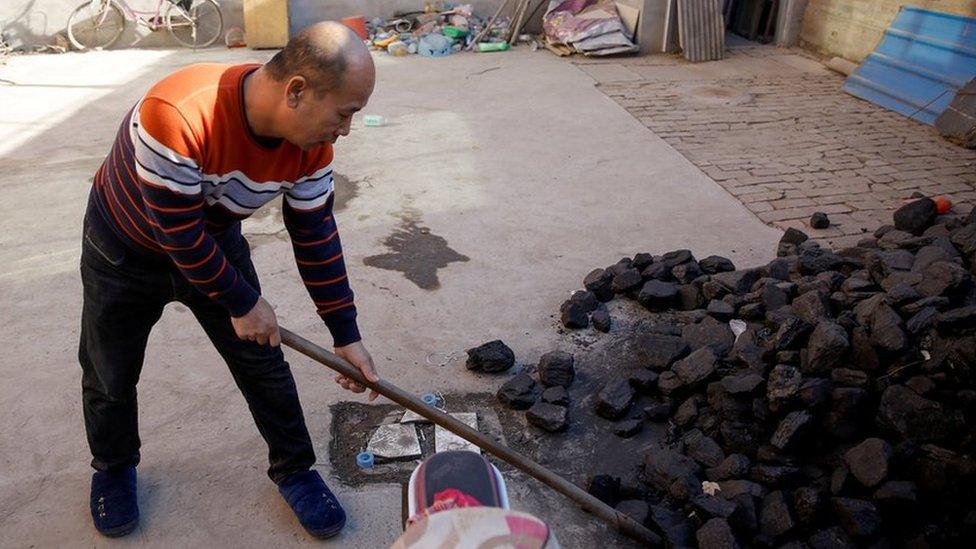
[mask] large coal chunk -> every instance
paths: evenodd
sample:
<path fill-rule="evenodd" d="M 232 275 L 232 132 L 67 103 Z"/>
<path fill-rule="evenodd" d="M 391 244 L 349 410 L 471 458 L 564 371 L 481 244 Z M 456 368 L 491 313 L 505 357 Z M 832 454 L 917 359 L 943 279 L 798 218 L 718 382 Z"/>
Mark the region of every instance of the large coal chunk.
<path fill-rule="evenodd" d="M 781 350 L 795 350 L 804 346 L 807 340 L 807 336 L 813 331 L 814 326 L 808 322 L 796 316 L 789 316 L 780 325 L 774 337 L 776 349 Z"/>
<path fill-rule="evenodd" d="M 728 272 L 735 271 L 735 267 L 732 261 L 726 258 L 717 255 L 713 255 L 700 260 L 698 263 L 702 271 L 707 274 L 712 275 L 723 272 Z"/>
<path fill-rule="evenodd" d="M 661 532 L 668 547 L 693 547 L 695 540 L 695 532 L 691 523 L 687 520 L 683 514 L 660 505 L 653 505 L 651 508 L 651 515 L 650 520 L 651 524 L 657 531 Z"/>
<path fill-rule="evenodd" d="M 779 242 L 777 250 L 777 257 L 783 257 L 797 255 L 799 245 L 805 242 L 809 239 L 808 235 L 799 230 L 792 228 L 788 228 L 784 233 Z"/>
<path fill-rule="evenodd" d="M 611 317 L 608 310 L 605 306 L 601 306 L 591 313 L 591 319 L 594 329 L 605 333 L 609 332 L 611 327 Z"/>
<path fill-rule="evenodd" d="M 690 503 L 696 513 L 705 518 L 719 517 L 720 518 L 728 518 L 734 513 L 736 507 L 734 503 L 725 499 L 708 495 L 704 493 L 693 498 Z"/>
<path fill-rule="evenodd" d="M 568 425 L 568 409 L 565 407 L 541 401 L 534 404 L 526 413 L 526 417 L 529 423 L 550 432 L 557 432 L 566 429 Z"/>
<path fill-rule="evenodd" d="M 687 343 L 679 337 L 653 333 L 640 334 L 636 339 L 637 354 L 641 365 L 647 368 L 659 371 L 667 369 L 677 360 L 687 354 L 689 347 Z"/>
<path fill-rule="evenodd" d="M 570 387 L 575 377 L 574 356 L 568 352 L 560 351 L 552 351 L 545 354 L 540 358 L 539 367 L 539 378 L 542 384 L 547 387 L 557 386 Z"/>
<path fill-rule="evenodd" d="M 728 521 L 723 518 L 712 518 L 705 523 L 696 533 L 696 538 L 698 545 L 701 549 L 737 549 L 739 546 L 733 533 Z"/>
<path fill-rule="evenodd" d="M 815 324 L 822 320 L 829 317 L 829 308 L 825 293 L 818 290 L 811 290 L 798 296 L 791 304 L 791 310 L 795 315 L 811 324 Z"/>
<path fill-rule="evenodd" d="M 941 313 L 937 320 L 937 325 L 939 330 L 945 332 L 955 332 L 976 327 L 976 306 L 967 306 L 954 309 Z"/>
<path fill-rule="evenodd" d="M 793 448 L 801 444 L 805 436 L 809 431 L 814 418 L 808 411 L 802 410 L 788 413 L 779 424 L 773 434 L 770 441 L 772 445 L 780 450 L 785 450 Z"/>
<path fill-rule="evenodd" d="M 785 364 L 781 364 L 774 367 L 770 373 L 767 382 L 767 398 L 771 410 L 775 411 L 789 404 L 796 396 L 800 389 L 802 381 L 802 376 L 797 368 Z"/>
<path fill-rule="evenodd" d="M 705 467 L 717 467 L 725 459 L 725 455 L 720 446 L 712 439 L 705 435 L 699 429 L 694 429 L 686 434 L 683 439 L 685 446 L 685 454 L 692 458 Z"/>
<path fill-rule="evenodd" d="M 635 289 L 644 281 L 641 274 L 637 269 L 629 268 L 614 276 L 611 285 L 611 289 L 616 293 L 625 293 Z"/>
<path fill-rule="evenodd" d="M 538 389 L 535 381 L 528 374 L 520 373 L 515 376 L 502 385 L 496 395 L 499 401 L 513 409 L 524 410 L 532 406 L 535 402 L 538 395 Z"/>
<path fill-rule="evenodd" d="M 641 478 L 647 485 L 662 491 L 667 491 L 673 482 L 687 476 L 697 476 L 700 471 L 700 467 L 693 459 L 668 448 L 658 448 L 648 451 L 645 456 Z"/>
<path fill-rule="evenodd" d="M 717 365 L 717 359 L 714 353 L 708 347 L 704 347 L 692 353 L 687 357 L 676 362 L 672 369 L 685 386 L 695 386 L 700 384 L 706 380 L 715 372 Z"/>
<path fill-rule="evenodd" d="M 929 198 L 923 198 L 904 205 L 897 210 L 893 215 L 894 224 L 897 229 L 919 235 L 923 233 L 934 221 L 938 213 L 935 201 Z"/>
<path fill-rule="evenodd" d="M 874 536 L 878 531 L 881 525 L 881 517 L 876 507 L 870 502 L 863 500 L 848 498 L 833 498 L 832 502 L 836 518 L 847 533 L 855 538 L 868 538 Z"/>
<path fill-rule="evenodd" d="M 919 395 L 914 391 L 902 385 L 892 385 L 887 388 L 882 395 L 877 414 L 877 421 L 879 426 L 902 437 L 920 442 L 938 441 L 942 439 L 949 433 L 951 424 L 939 402 L 927 399 Z"/>
<path fill-rule="evenodd" d="M 789 501 L 785 493 L 781 491 L 775 491 L 766 496 L 763 500 L 759 518 L 761 532 L 765 535 L 771 538 L 776 539 L 786 535 L 796 526 L 796 521 L 790 508 Z"/>
<path fill-rule="evenodd" d="M 492 372 L 490 373 L 506 371 L 514 365 L 515 359 L 514 352 L 505 344 L 500 340 L 495 340 L 477 347 L 467 350 L 468 358 L 466 362 L 466 367 L 470 370 L 477 371 Z"/>
<path fill-rule="evenodd" d="M 620 378 L 615 378 L 608 382 L 597 395 L 596 409 L 596 413 L 602 417 L 609 419 L 616 419 L 622 417 L 628 410 L 635 396 L 635 392 L 628 380 Z"/>
<path fill-rule="evenodd" d="M 800 487 L 794 493 L 794 508 L 798 519 L 800 523 L 809 525 L 815 523 L 823 514 L 826 509 L 826 500 L 825 493 L 813 487 Z"/>
<path fill-rule="evenodd" d="M 584 279 L 584 287 L 595 295 L 597 299 L 604 302 L 612 300 L 614 296 L 612 288 L 613 275 L 603 269 L 595 269 L 588 274 Z"/>
<path fill-rule="evenodd" d="M 691 282 L 705 274 L 700 268 L 698 263 L 694 261 L 691 261 L 674 266 L 672 269 L 672 276 L 681 284 L 690 284 Z"/>
<path fill-rule="evenodd" d="M 615 510 L 629 517 L 640 525 L 647 526 L 649 522 L 650 512 L 650 507 L 644 500 L 623 500 L 615 508 Z"/>
<path fill-rule="evenodd" d="M 892 448 L 885 440 L 877 438 L 869 438 L 850 449 L 843 455 L 850 471 L 859 482 L 866 487 L 871 488 L 876 486 L 888 476 L 889 464 L 892 454 Z"/>
<path fill-rule="evenodd" d="M 808 359 L 804 366 L 804 372 L 814 374 L 828 372 L 842 363 L 849 353 L 850 345 L 847 331 L 837 323 L 827 320 L 822 320 L 817 324 L 808 341 Z"/>
<path fill-rule="evenodd" d="M 765 383 L 765 379 L 757 373 L 751 372 L 735 374 L 724 377 L 720 381 L 723 390 L 727 393 L 734 396 L 747 395 L 754 393 Z"/>
<path fill-rule="evenodd" d="M 896 481 L 892 480 L 884 483 L 875 491 L 872 497 L 875 502 L 883 508 L 899 511 L 913 508 L 918 501 L 917 486 L 915 482 L 909 481 Z"/>
<path fill-rule="evenodd" d="M 709 468 L 706 473 L 708 479 L 714 481 L 725 480 L 735 478 L 742 477 L 748 474 L 750 467 L 750 462 L 747 456 L 740 454 L 731 454 L 715 467 Z"/>
<path fill-rule="evenodd" d="M 921 271 L 922 279 L 917 285 L 918 292 L 924 296 L 929 297 L 945 296 L 950 297 L 958 296 L 971 288 L 972 280 L 970 273 L 954 262 L 938 261 L 927 266 Z"/>
<path fill-rule="evenodd" d="M 561 386 L 556 386 L 545 389 L 541 394 L 540 397 L 542 401 L 563 406 L 567 406 L 569 403 L 569 397 L 565 387 Z"/>
<path fill-rule="evenodd" d="M 815 275 L 829 271 L 835 271 L 841 269 L 845 263 L 844 258 L 832 252 L 818 248 L 814 248 L 801 253 L 798 258 L 798 271 L 804 275 Z"/>
<path fill-rule="evenodd" d="M 762 270 L 757 268 L 734 271 L 720 272 L 712 275 L 712 280 L 720 284 L 731 292 L 737 295 L 741 295 L 751 292 L 753 286 L 762 276 Z"/>
<path fill-rule="evenodd" d="M 589 318 L 586 311 L 583 306 L 568 299 L 560 308 L 560 321 L 566 328 L 573 329 L 579 329 L 586 328 L 589 324 Z"/>
<path fill-rule="evenodd" d="M 580 306 L 584 311 L 588 313 L 598 309 L 601 305 L 601 303 L 593 292 L 583 290 L 585 291 L 574 291 L 570 298 L 570 301 Z"/>
<path fill-rule="evenodd" d="M 657 280 L 650 280 L 641 287 L 637 297 L 639 303 L 651 310 L 662 310 L 673 306 L 676 302 L 678 294 L 678 289 L 676 284 Z"/>
<path fill-rule="evenodd" d="M 707 318 L 698 324 L 690 324 L 683 327 L 681 334 L 683 339 L 694 349 L 708 347 L 719 358 L 726 356 L 732 348 L 735 341 L 735 337 L 728 325 L 711 318 Z"/>

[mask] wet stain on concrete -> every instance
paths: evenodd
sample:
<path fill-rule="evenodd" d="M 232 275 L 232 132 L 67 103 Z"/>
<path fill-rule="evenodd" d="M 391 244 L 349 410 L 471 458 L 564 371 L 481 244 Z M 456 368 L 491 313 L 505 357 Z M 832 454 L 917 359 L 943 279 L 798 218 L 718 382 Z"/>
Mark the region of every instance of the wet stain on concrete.
<path fill-rule="evenodd" d="M 422 289 L 433 290 L 440 287 L 437 271 L 448 266 L 451 262 L 467 262 L 470 258 L 451 249 L 443 237 L 433 234 L 429 228 L 420 225 L 419 214 L 412 210 L 407 210 L 401 217 L 402 223 L 393 233 L 384 240 L 384 245 L 392 251 L 388 253 L 366 257 L 363 262 L 368 266 L 389 270 L 402 272 L 406 278 Z"/>
<path fill-rule="evenodd" d="M 360 184 L 364 181 L 360 180 L 352 180 L 340 173 L 333 173 L 334 183 L 334 191 L 335 195 L 333 209 L 334 212 L 342 211 L 348 206 L 349 202 L 353 200 L 359 196 Z"/>

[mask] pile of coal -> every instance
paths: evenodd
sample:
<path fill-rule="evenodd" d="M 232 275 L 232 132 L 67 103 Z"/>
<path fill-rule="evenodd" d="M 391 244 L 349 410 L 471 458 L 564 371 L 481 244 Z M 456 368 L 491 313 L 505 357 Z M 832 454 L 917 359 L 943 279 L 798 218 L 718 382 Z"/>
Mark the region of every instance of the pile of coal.
<path fill-rule="evenodd" d="M 561 321 L 566 328 L 585 328 L 600 315 L 601 328 L 632 339 L 645 374 L 610 378 L 593 400 L 596 414 L 611 420 L 616 436 L 631 434 L 644 422 L 668 422 L 669 440 L 645 453 L 639 475 L 641 486 L 620 486 L 620 481 L 595 470 L 589 491 L 659 533 L 670 546 L 733 547 L 964 547 L 976 539 L 976 289 L 976 210 L 964 217 L 938 216 L 931 199 L 920 199 L 895 212 L 894 221 L 848 249 L 828 250 L 796 229 L 788 229 L 777 247 L 777 258 L 758 268 L 738 269 L 728 259 L 714 256 L 698 260 L 687 249 L 656 255 L 641 253 L 585 275 L 584 288 L 563 305 Z M 564 356 L 546 358 L 538 380 L 516 375 L 498 394 L 512 407 L 528 408 L 530 421 L 539 426 L 558 426 L 567 405 L 562 388 L 573 380 Z M 636 328 L 610 326 L 605 303 L 618 298 L 632 299 L 654 312 L 687 311 L 684 323 L 636 323 Z M 633 409 L 644 411 L 635 424 Z"/>

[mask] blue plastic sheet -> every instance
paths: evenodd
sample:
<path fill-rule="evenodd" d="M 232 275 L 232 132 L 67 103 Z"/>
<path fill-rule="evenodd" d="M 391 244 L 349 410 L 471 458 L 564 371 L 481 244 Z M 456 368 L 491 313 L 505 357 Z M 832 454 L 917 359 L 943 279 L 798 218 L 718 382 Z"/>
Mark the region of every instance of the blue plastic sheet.
<path fill-rule="evenodd" d="M 886 31 L 877 48 L 847 80 L 843 88 L 846 92 L 930 125 L 949 104 L 958 90 L 976 75 L 976 19 L 905 6 Z"/>

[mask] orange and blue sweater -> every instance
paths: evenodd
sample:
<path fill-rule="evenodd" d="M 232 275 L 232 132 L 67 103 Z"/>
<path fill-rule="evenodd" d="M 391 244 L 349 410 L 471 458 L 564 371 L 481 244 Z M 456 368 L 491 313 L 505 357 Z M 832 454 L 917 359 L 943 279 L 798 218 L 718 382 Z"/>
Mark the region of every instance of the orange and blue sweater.
<path fill-rule="evenodd" d="M 262 143 L 250 130 L 244 113 L 243 86 L 244 77 L 259 65 L 198 64 L 181 69 L 154 85 L 125 118 L 109 155 L 96 174 L 93 191 L 98 210 L 122 239 L 132 247 L 148 253 L 168 256 L 189 282 L 236 317 L 246 314 L 256 303 L 260 295 L 228 261 L 215 239 L 279 195 L 284 195 L 282 210 L 301 278 L 338 347 L 360 340 L 353 297 L 346 273 L 340 241 L 332 211 L 334 196 L 331 143 L 305 152 L 285 140 L 274 144 Z"/>

